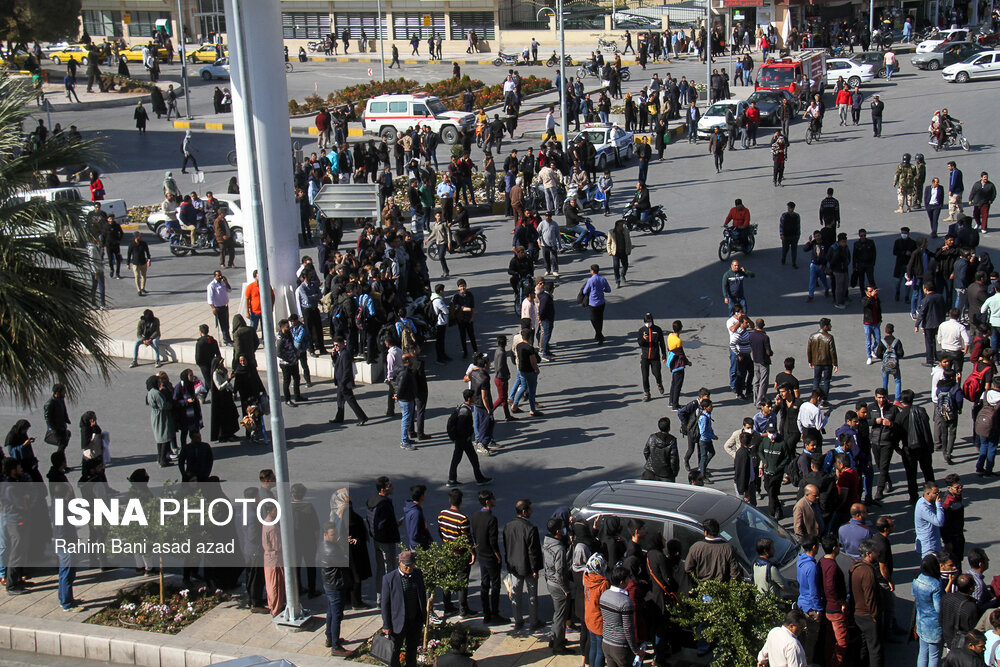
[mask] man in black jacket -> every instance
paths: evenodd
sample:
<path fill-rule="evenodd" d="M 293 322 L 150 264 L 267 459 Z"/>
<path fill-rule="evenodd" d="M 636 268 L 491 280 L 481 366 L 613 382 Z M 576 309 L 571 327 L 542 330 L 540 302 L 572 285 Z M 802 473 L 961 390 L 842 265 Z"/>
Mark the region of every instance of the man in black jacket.
<path fill-rule="evenodd" d="M 826 197 L 821 201 L 819 208 L 819 220 L 822 226 L 832 226 L 835 228 L 840 226 L 840 205 L 838 200 L 833 196 L 834 188 L 828 188 Z"/>
<path fill-rule="evenodd" d="M 643 399 L 644 403 L 650 400 L 649 374 L 651 370 L 656 382 L 660 395 L 664 394 L 664 388 L 662 382 L 661 366 L 666 357 L 666 348 L 662 329 L 653 323 L 653 316 L 647 312 L 644 317 L 644 324 L 638 330 L 637 339 L 640 352 L 640 371 L 644 395 Z"/>
<path fill-rule="evenodd" d="M 917 242 L 908 236 L 910 231 L 908 227 L 902 227 L 900 231 L 900 237 L 894 241 L 893 248 L 893 255 L 895 259 L 893 273 L 893 277 L 896 278 L 895 300 L 900 301 L 900 289 L 903 285 L 906 279 L 906 273 L 912 254 L 917 248 Z M 907 287 L 907 294 L 911 288 Z M 909 300 L 908 293 L 905 298 Z"/>
<path fill-rule="evenodd" d="M 923 474 L 925 482 L 935 482 L 932 459 L 933 443 L 929 417 L 921 406 L 913 406 L 914 392 L 909 389 L 901 391 L 900 400 L 903 407 L 898 411 L 894 424 L 900 439 L 900 448 L 907 479 L 909 501 L 911 505 L 915 505 L 918 499 L 916 475 L 918 464 Z"/>
<path fill-rule="evenodd" d="M 643 452 L 645 463 L 642 475 L 643 479 L 674 482 L 679 471 L 679 456 L 676 438 L 669 433 L 670 427 L 670 418 L 663 417 L 658 420 L 658 432 L 650 435 L 644 447 Z"/>
<path fill-rule="evenodd" d="M 400 542 L 399 524 L 391 497 L 394 487 L 388 476 L 381 476 L 376 481 L 376 493 L 366 501 L 366 525 L 375 545 L 375 575 L 376 591 L 380 592 L 382 588 L 382 580 L 386 573 L 391 572 L 397 565 L 396 545 Z"/>
<path fill-rule="evenodd" d="M 964 643 L 964 637 L 970 630 L 974 630 L 980 615 L 973 594 L 975 587 L 975 582 L 972 576 L 968 574 L 960 574 L 955 581 L 955 590 L 944 594 L 941 600 L 940 619 L 944 646 L 948 647 L 954 650 L 960 648 Z"/>
<path fill-rule="evenodd" d="M 866 285 L 875 285 L 874 272 L 877 256 L 877 250 L 874 241 L 868 239 L 866 230 L 862 228 L 858 232 L 858 240 L 854 242 L 853 253 L 853 269 L 857 276 L 857 284 L 861 296 L 865 294 Z"/>
<path fill-rule="evenodd" d="M 834 306 L 839 309 L 845 309 L 847 305 L 849 281 L 848 281 L 851 262 L 851 253 L 847 246 L 847 233 L 839 233 L 837 237 L 837 242 L 831 246 L 828 252 L 828 266 L 834 277 Z"/>
<path fill-rule="evenodd" d="M 346 535 L 338 536 L 336 524 L 327 522 L 323 530 L 322 572 L 324 589 L 328 603 L 326 619 L 326 643 L 331 649 L 331 655 L 337 657 L 346 657 L 350 652 L 340 643 L 340 630 L 346 601 L 354 583 L 354 578 L 349 563 L 349 556 L 346 547 Z"/>
<path fill-rule="evenodd" d="M 70 422 L 65 402 L 66 391 L 63 384 L 55 384 L 52 389 L 52 394 L 44 406 L 44 417 L 46 428 L 45 441 L 57 447 L 58 452 L 63 453 L 67 446 L 70 438 L 70 432 L 67 426 Z"/>
<path fill-rule="evenodd" d="M 550 342 L 555 316 L 554 301 L 552 293 L 555 284 L 551 282 L 544 282 L 542 291 L 537 294 L 537 309 L 539 321 L 539 330 L 538 335 L 539 343 L 538 347 L 541 358 L 545 361 L 552 361 L 553 357 L 550 350 Z"/>
<path fill-rule="evenodd" d="M 470 528 L 473 540 L 475 557 L 479 564 L 484 623 L 488 625 L 495 624 L 499 625 L 508 623 L 509 619 L 499 615 L 499 598 L 501 586 L 500 568 L 502 563 L 498 536 L 498 522 L 492 511 L 496 503 L 493 491 L 483 490 L 477 495 L 482 509 L 470 516 Z"/>
<path fill-rule="evenodd" d="M 925 282 L 923 286 L 924 296 L 917 314 L 914 331 L 918 332 L 923 326 L 925 347 L 925 360 L 927 366 L 933 367 L 937 361 L 936 341 L 938 329 L 945 319 L 946 309 L 944 297 L 936 291 L 933 284 Z"/>
<path fill-rule="evenodd" d="M 800 215 L 795 212 L 795 202 L 788 202 L 786 212 L 782 214 L 779 220 L 779 235 L 782 245 L 781 264 L 785 266 L 786 260 L 786 256 L 790 249 L 793 268 L 798 268 L 796 258 L 797 246 L 801 231 L 801 222 Z"/>
<path fill-rule="evenodd" d="M 202 379 L 207 389 L 211 386 L 213 374 L 212 367 L 214 359 L 221 356 L 220 348 L 215 338 L 209 335 L 209 326 L 206 324 L 200 324 L 199 329 L 200 337 L 196 340 L 195 355 L 195 361 L 202 374 Z"/>
<path fill-rule="evenodd" d="M 546 626 L 538 618 L 537 584 L 539 571 L 544 567 L 538 528 L 529 521 L 532 511 L 532 502 L 526 498 L 516 502 L 516 517 L 506 524 L 503 531 L 506 567 L 514 578 L 512 599 L 513 611 L 513 632 L 519 633 L 525 630 L 523 620 L 523 604 L 522 595 L 526 585 L 529 609 L 529 623 L 527 631 L 531 633 Z"/>

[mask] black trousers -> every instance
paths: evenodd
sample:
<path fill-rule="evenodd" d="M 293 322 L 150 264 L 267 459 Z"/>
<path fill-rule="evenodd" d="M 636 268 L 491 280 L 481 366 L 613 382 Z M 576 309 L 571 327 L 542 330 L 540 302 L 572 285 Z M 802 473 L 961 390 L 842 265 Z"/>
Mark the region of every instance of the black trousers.
<path fill-rule="evenodd" d="M 557 273 L 559 269 L 558 258 L 558 253 L 556 249 L 545 246 L 542 249 L 543 256 L 546 268 L 546 273 L 551 275 L 553 268 Z"/>
<path fill-rule="evenodd" d="M 445 338 L 447 329 L 447 325 L 436 325 L 435 344 L 437 361 L 443 362 L 447 356 L 445 350 Z"/>
<path fill-rule="evenodd" d="M 165 467 L 169 465 L 169 461 L 168 456 L 171 452 L 173 442 L 169 442 L 157 443 L 157 455 L 159 467 Z"/>
<path fill-rule="evenodd" d="M 468 581 L 470 569 L 466 568 L 464 571 L 463 578 L 466 585 L 458 591 L 459 605 L 459 609 L 464 612 L 469 612 L 468 597 Z M 448 591 L 442 591 L 443 605 L 446 612 L 451 612 L 455 610 L 452 602 L 452 592 Z"/>
<path fill-rule="evenodd" d="M 219 244 L 219 257 L 220 265 L 233 266 L 235 261 L 235 242 L 230 238 Z"/>
<path fill-rule="evenodd" d="M 771 516 L 779 520 L 783 518 L 783 508 L 779 496 L 783 477 L 783 473 L 764 475 L 763 483 L 767 493 L 768 499 L 768 509 Z"/>
<path fill-rule="evenodd" d="M 304 323 L 310 338 L 310 346 L 312 350 L 319 354 L 325 354 L 324 336 L 320 312 L 318 308 L 309 308 L 303 310 Z"/>
<path fill-rule="evenodd" d="M 880 137 L 882 128 L 882 117 L 873 117 L 872 120 L 873 132 L 873 136 Z"/>
<path fill-rule="evenodd" d="M 735 387 L 736 395 L 751 395 L 752 391 L 753 365 L 750 354 L 739 354 L 737 360 L 737 369 Z"/>
<path fill-rule="evenodd" d="M 854 125 L 858 125 L 860 119 L 861 113 L 861 109 L 852 107 L 851 112 L 852 121 Z"/>
<path fill-rule="evenodd" d="M 931 328 L 925 328 L 923 329 L 925 349 L 926 362 L 931 365 L 935 365 L 937 363 L 936 340 L 938 329 L 937 327 Z"/>
<path fill-rule="evenodd" d="M 344 417 L 344 406 L 345 402 L 350 406 L 355 415 L 359 419 L 367 419 L 367 416 L 360 406 L 357 401 L 352 387 L 348 387 L 338 386 L 337 401 L 337 409 L 335 421 L 342 421 Z"/>
<path fill-rule="evenodd" d="M 797 267 L 797 245 L 800 237 L 789 238 L 791 237 L 787 237 L 782 240 L 781 263 L 785 264 L 787 255 L 790 250 L 792 265 Z"/>
<path fill-rule="evenodd" d="M 249 603 L 251 607 L 266 607 L 265 577 L 263 567 L 255 565 L 245 567 L 246 586 L 248 593 Z M 254 563 L 260 562 L 262 558 L 260 559 L 254 559 Z"/>
<path fill-rule="evenodd" d="M 454 441 L 454 447 L 448 477 L 449 481 L 457 480 L 457 469 L 464 454 L 467 458 L 472 466 L 475 478 L 478 482 L 484 478 L 480 466 L 479 459 L 470 439 L 467 438 Z"/>
<path fill-rule="evenodd" d="M 916 477 L 918 464 L 926 482 L 935 482 L 931 449 L 923 448 L 916 450 L 909 449 L 904 445 L 902 449 L 902 457 L 907 480 L 909 498 L 912 505 L 916 503 L 920 495 L 918 489 Z"/>
<path fill-rule="evenodd" d="M 890 481 L 890 475 L 889 471 L 893 450 L 891 446 L 887 445 L 881 446 L 873 444 L 872 451 L 875 463 L 878 473 L 877 493 L 880 497 L 884 493 L 887 485 Z"/>
<path fill-rule="evenodd" d="M 394 648 L 390 667 L 400 667 L 399 655 L 405 644 L 405 653 L 406 657 L 405 662 L 406 667 L 416 667 L 417 663 L 417 652 L 420 642 L 423 625 L 419 620 L 415 620 L 407 619 L 404 625 L 403 632 L 398 634 L 392 632 L 392 637 Z"/>
<path fill-rule="evenodd" d="M 649 358 L 643 356 L 640 360 L 640 370 L 644 394 L 648 395 L 650 393 L 649 384 L 649 373 L 651 370 L 658 387 L 662 392 L 663 388 L 661 372 L 661 366 L 662 362 L 659 357 Z"/>
<path fill-rule="evenodd" d="M 387 386 L 387 405 L 386 416 L 394 416 L 395 412 L 395 402 L 396 400 L 394 396 L 396 391 L 396 386 L 394 381 L 386 380 L 385 383 Z"/>
<path fill-rule="evenodd" d="M 870 667 L 882 667 L 884 663 L 882 634 L 879 622 L 874 617 L 855 614 L 854 619 L 862 637 L 861 652 L 859 664 L 866 664 Z"/>
<path fill-rule="evenodd" d="M 690 461 L 694 452 L 698 452 L 698 457 L 697 462 L 700 462 L 699 435 L 697 426 L 689 428 L 688 436 L 688 447 L 684 456 L 684 463 L 685 467 L 689 472 L 692 468 Z"/>
<path fill-rule="evenodd" d="M 424 426 L 427 396 L 421 397 L 417 396 L 414 401 L 413 416 L 410 429 L 410 435 L 413 436 L 424 433 Z"/>
<path fill-rule="evenodd" d="M 120 245 L 108 245 L 106 249 L 108 259 L 110 275 L 120 277 L 120 268 L 122 260 Z"/>
<path fill-rule="evenodd" d="M 470 321 L 466 322 L 460 321 L 458 323 L 459 334 L 462 348 L 463 356 L 467 354 L 467 349 L 466 344 L 467 338 L 473 352 L 478 352 L 474 328 L 474 323 Z"/>
<path fill-rule="evenodd" d="M 861 294 L 864 296 L 867 284 L 868 285 L 876 286 L 874 276 L 874 265 L 858 265 L 856 269 L 858 273 L 858 284 L 857 286 Z"/>
<path fill-rule="evenodd" d="M 714 152 L 714 164 L 716 169 L 720 171 L 723 167 L 724 157 L 724 152 Z"/>
<path fill-rule="evenodd" d="M 480 558 L 479 563 L 481 583 L 480 583 L 483 612 L 484 617 L 499 616 L 499 600 L 501 585 L 500 563 Z"/>
<path fill-rule="evenodd" d="M 682 369 L 671 373 L 670 404 L 672 408 L 679 408 L 679 402 L 683 384 L 685 371 Z"/>
<path fill-rule="evenodd" d="M 781 183 L 783 179 L 785 167 L 785 162 L 773 162 L 773 170 L 772 179 L 774 183 Z"/>
<path fill-rule="evenodd" d="M 602 342 L 604 341 L 603 328 L 605 304 L 603 303 L 597 306 L 590 305 L 590 320 L 595 333 L 595 340 Z"/>
<path fill-rule="evenodd" d="M 301 397 L 300 384 L 300 377 L 299 368 L 297 363 L 291 364 L 280 364 L 283 387 L 283 395 L 286 402 L 292 400 L 290 393 L 290 385 L 294 384 L 294 398 L 297 399 Z"/>
<path fill-rule="evenodd" d="M 231 344 L 232 342 L 230 331 L 229 316 L 229 306 L 216 306 L 214 316 L 216 326 L 220 332 L 224 343 Z M 209 381 L 206 377 L 206 383 Z"/>

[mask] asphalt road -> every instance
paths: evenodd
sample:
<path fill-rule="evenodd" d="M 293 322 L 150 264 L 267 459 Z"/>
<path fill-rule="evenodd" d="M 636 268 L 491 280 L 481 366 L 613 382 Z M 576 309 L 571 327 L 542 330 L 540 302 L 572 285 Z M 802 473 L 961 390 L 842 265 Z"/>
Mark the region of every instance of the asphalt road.
<path fill-rule="evenodd" d="M 671 414 L 663 397 L 642 404 L 634 333 L 648 310 L 665 329 L 675 318 L 683 321 L 685 347 L 694 363 L 684 384 L 686 400 L 702 385 L 716 391 L 716 430 L 724 440 L 752 410 L 726 392 L 728 363 L 720 282 L 726 267 L 716 256 L 721 224 L 735 197 L 741 197 L 760 226 L 755 253 L 741 259 L 756 276 L 748 282 L 749 315 L 766 319 L 776 358 L 797 357 L 799 378 L 808 378 L 804 343 L 821 316 L 832 317 L 841 365 L 833 384 L 834 424 L 861 398 L 869 399 L 880 378 L 879 366 L 866 366 L 859 302 L 855 293 L 847 310 L 838 312 L 826 298 L 806 304 L 807 268 L 780 267 L 777 220 L 787 201 L 796 201 L 808 233 L 827 187 L 834 187 L 842 205 L 843 230 L 853 239 L 863 226 L 880 249 L 876 278 L 882 286 L 886 322 L 893 322 L 910 357 L 902 361 L 903 381 L 925 402 L 930 372 L 919 363 L 923 335 L 913 333 L 905 306 L 892 300 L 891 245 L 901 224 L 921 235 L 928 231 L 925 213 L 897 214 L 893 175 L 902 152 L 926 154 L 928 176 L 946 177 L 946 160 L 957 160 L 968 185 L 996 160 L 999 135 L 991 107 L 1000 87 L 995 81 L 960 86 L 943 82 L 938 74 L 906 68 L 903 76 L 866 87 L 865 95 L 880 94 L 886 105 L 883 138 L 873 140 L 866 110 L 861 127 L 838 127 L 835 112 L 828 113 L 822 140 L 808 147 L 803 141 L 804 124 L 794 126 L 784 188 L 773 188 L 766 132 L 761 147 L 727 154 L 724 173 L 716 174 L 705 144 L 676 143 L 649 172 L 651 199 L 665 206 L 670 221 L 661 235 L 635 234 L 628 284 L 610 294 L 605 328 L 609 343 L 595 348 L 586 312 L 576 305 L 575 296 L 590 264 L 597 261 L 611 280 L 609 258 L 588 253 L 565 257 L 556 294 L 557 320 L 553 339 L 556 361 L 541 366 L 539 395 L 546 417 L 497 424 L 503 453 L 483 463 L 488 475 L 494 476 L 501 517 L 510 517 L 515 499 L 534 498 L 539 522 L 594 481 L 639 475 L 642 446 L 660 416 Z M 309 403 L 285 411 L 292 476 L 303 481 L 345 479 L 358 484 L 357 502 L 370 494 L 374 478 L 383 473 L 395 478 L 399 506 L 410 483 L 429 482 L 428 508 L 435 510 L 447 502 L 444 485 L 451 448 L 443 434 L 446 416 L 461 392 L 465 362 L 457 360 L 445 366 L 427 363 L 431 381 L 427 431 L 434 436 L 413 453 L 398 450 L 399 421 L 384 418 L 385 386 L 366 387 L 359 392 L 363 407 L 373 419 L 366 427 L 330 427 L 332 391 L 326 382 L 306 391 Z M 94 380 L 70 406 L 74 416 L 92 408 L 111 432 L 115 460 L 108 477 L 118 486 L 135 466 L 146 466 L 155 482 L 177 474 L 156 468 L 142 386 L 151 369 L 122 370 L 108 387 Z M 136 139 L 122 109 L 72 114 L 82 131 L 104 133 L 120 165 L 105 177 L 109 196 L 123 194 L 131 201 L 150 200 L 165 169 L 177 169 L 176 148 L 181 136 L 154 123 L 148 137 Z M 506 270 L 510 222 L 495 216 L 476 219 L 489 237 L 489 250 L 482 259 L 454 258 L 446 287 L 450 295 L 458 277 L 467 279 L 481 306 L 476 319 L 481 349 L 488 349 L 498 333 L 515 333 Z M 975 457 L 965 415 L 952 467 L 935 455 L 936 473 L 962 472 L 969 501 L 966 528 L 969 546 L 983 545 L 995 562 L 1000 560 L 993 536 L 998 528 L 996 489 L 973 475 Z M 214 263 L 212 258 L 163 259 L 162 247 L 155 245 L 148 304 L 200 299 Z M 254 480 L 258 469 L 271 466 L 271 455 L 259 447 L 231 443 L 215 447 L 216 471 L 230 480 Z M 881 511 L 896 516 L 897 582 L 908 582 L 916 575 L 911 513 L 898 487 Z M 932 112 L 944 106 L 964 122 L 973 150 L 936 153 L 927 145 L 925 130 Z M 220 163 L 232 139 L 226 134 L 198 134 L 212 186 L 227 179 L 230 170 Z M 288 77 L 293 92 L 317 81 L 354 76 L 368 66 L 308 65 Z M 41 398 L 32 409 L 3 406 L 0 429 L 27 414 L 39 439 L 42 434 Z M 616 172 L 615 210 L 623 208 L 637 172 L 634 164 Z M 729 491 L 731 463 L 722 451 L 713 462 L 718 488 Z M 111 295 L 120 306 L 135 303 L 128 281 L 111 281 Z M 684 64 L 649 69 L 678 75 L 704 72 L 700 65 Z M 996 251 L 995 235 L 983 236 L 983 248 Z M 597 215 L 596 226 L 607 231 L 613 219 Z M 458 357 L 454 329 L 447 340 L 452 355 Z M 195 98 L 209 100 L 211 87 L 196 89 Z M 440 77 L 441 67 L 418 73 L 425 78 Z M 458 477 L 472 479 L 466 463 Z M 182 367 L 167 366 L 172 378 Z M 903 478 L 897 461 L 893 478 Z"/>

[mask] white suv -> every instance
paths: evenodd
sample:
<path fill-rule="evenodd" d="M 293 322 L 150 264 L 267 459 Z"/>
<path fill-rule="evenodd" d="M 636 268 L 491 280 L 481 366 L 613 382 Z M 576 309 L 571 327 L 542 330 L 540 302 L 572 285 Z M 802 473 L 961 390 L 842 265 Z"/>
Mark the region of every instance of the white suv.
<path fill-rule="evenodd" d="M 451 111 L 446 108 L 439 98 L 421 93 L 415 94 L 390 94 L 377 96 L 368 100 L 363 116 L 363 129 L 366 134 L 376 134 L 391 142 L 408 128 L 430 127 L 447 144 L 454 144 L 459 140 L 459 131 L 474 131 L 475 123 L 475 114 L 459 111 Z"/>

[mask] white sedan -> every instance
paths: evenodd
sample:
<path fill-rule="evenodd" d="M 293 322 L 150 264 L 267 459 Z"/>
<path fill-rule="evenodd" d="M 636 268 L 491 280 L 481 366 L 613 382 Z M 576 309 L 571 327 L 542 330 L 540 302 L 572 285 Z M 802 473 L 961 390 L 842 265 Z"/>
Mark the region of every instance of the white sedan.
<path fill-rule="evenodd" d="M 942 77 L 947 81 L 965 83 L 972 79 L 983 79 L 1000 77 L 1000 50 L 992 50 L 974 54 L 962 62 L 949 65 L 942 70 Z"/>
<path fill-rule="evenodd" d="M 741 109 L 747 106 L 745 102 L 736 98 L 721 100 L 716 102 L 709 107 L 698 121 L 697 130 L 697 137 L 700 139 L 708 139 L 711 135 L 716 127 L 722 128 L 722 135 L 727 135 L 726 116 L 728 110 L 732 110 L 734 117 L 738 116 Z"/>
<path fill-rule="evenodd" d="M 596 151 L 596 156 L 595 160 L 598 171 L 602 172 L 613 164 L 619 164 L 631 158 L 635 150 L 634 141 L 634 133 L 625 131 L 618 125 L 598 123 L 587 123 L 583 127 L 581 132 L 572 141 L 584 136 L 593 145 Z"/>
<path fill-rule="evenodd" d="M 871 64 L 860 64 L 848 58 L 830 58 L 826 60 L 827 66 L 826 82 L 828 86 L 835 86 L 839 78 L 843 77 L 849 87 L 853 88 L 874 80 L 875 76 Z"/>
<path fill-rule="evenodd" d="M 200 75 L 203 80 L 208 81 L 215 79 L 230 79 L 230 74 L 229 57 L 216 60 L 214 63 L 204 65 L 200 70 Z"/>
<path fill-rule="evenodd" d="M 933 52 L 936 47 L 947 41 L 963 41 L 968 39 L 969 31 L 966 29 L 947 29 L 938 31 L 933 39 L 927 39 L 919 43 L 916 47 L 915 53 L 926 53 Z"/>

